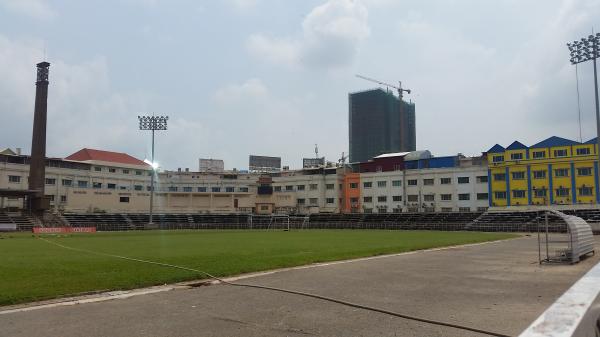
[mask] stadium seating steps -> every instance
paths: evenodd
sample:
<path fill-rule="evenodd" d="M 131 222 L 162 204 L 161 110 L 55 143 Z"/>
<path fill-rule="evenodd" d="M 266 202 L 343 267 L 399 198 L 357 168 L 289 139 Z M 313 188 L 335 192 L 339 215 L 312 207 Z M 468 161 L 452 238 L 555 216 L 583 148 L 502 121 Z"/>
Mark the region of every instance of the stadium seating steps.
<path fill-rule="evenodd" d="M 198 213 L 180 214 L 154 214 L 153 221 L 159 229 L 273 229 L 277 228 L 304 229 L 383 229 L 418 230 L 443 230 L 448 231 L 463 230 L 497 232 L 534 232 L 545 223 L 543 212 L 517 212 L 505 211 L 497 212 L 489 211 L 483 212 L 399 213 L 346 214 L 322 213 L 298 216 L 282 217 L 261 216 L 245 214 L 202 214 Z M 93 226 L 102 231 L 135 230 L 145 229 L 149 219 L 148 214 L 134 213 L 65 213 L 61 217 L 65 224 L 74 227 L 84 227 Z M 0 212 L 0 223 L 14 223 L 20 231 L 30 231 L 36 225 L 33 218 L 24 214 Z M 595 209 L 562 211 L 566 214 L 576 215 L 593 224 L 600 224 L 600 209 Z M 566 231 L 566 226 L 557 216 L 549 215 L 549 231 L 562 232 Z"/>

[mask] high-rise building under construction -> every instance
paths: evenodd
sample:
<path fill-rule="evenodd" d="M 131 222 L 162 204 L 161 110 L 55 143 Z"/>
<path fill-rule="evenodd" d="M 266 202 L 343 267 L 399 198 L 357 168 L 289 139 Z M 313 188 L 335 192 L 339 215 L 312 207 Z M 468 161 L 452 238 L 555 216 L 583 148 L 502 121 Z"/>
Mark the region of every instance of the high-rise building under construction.
<path fill-rule="evenodd" d="M 363 162 L 383 153 L 416 151 L 415 103 L 402 101 L 391 92 L 380 89 L 349 93 L 349 146 L 351 162 Z"/>

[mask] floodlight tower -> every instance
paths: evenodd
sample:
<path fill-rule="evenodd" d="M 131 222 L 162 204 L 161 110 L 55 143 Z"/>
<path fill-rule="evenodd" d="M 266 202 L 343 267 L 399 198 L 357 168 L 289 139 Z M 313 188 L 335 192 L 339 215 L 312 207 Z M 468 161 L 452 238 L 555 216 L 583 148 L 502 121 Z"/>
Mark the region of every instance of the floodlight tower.
<path fill-rule="evenodd" d="M 591 60 L 593 62 L 594 80 L 595 107 L 596 111 L 597 135 L 597 144 L 598 148 L 596 154 L 598 158 L 598 165 L 600 165 L 600 113 L 598 91 L 597 66 L 596 61 L 600 54 L 599 52 L 600 46 L 600 32 L 594 35 L 592 30 L 592 34 L 585 38 L 567 44 L 570 51 L 570 62 L 574 65 Z M 600 166 L 597 169 L 597 181 L 600 182 Z"/>
<path fill-rule="evenodd" d="M 152 171 L 151 176 L 150 196 L 149 217 L 149 225 L 153 224 L 153 206 L 154 184 L 155 177 L 156 171 L 157 166 L 154 160 L 154 135 L 156 130 L 167 130 L 167 126 L 168 116 L 153 116 L 138 116 L 140 130 L 151 130 L 152 132 L 151 162 L 151 167 Z"/>

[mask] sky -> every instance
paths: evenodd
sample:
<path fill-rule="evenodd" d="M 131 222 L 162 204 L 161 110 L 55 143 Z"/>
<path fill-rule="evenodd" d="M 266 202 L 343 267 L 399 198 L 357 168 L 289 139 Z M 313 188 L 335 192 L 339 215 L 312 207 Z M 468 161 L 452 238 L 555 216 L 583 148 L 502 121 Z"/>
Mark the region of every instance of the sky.
<path fill-rule="evenodd" d="M 319 155 L 335 163 L 348 149 L 348 93 L 378 87 L 354 75 L 359 74 L 412 89 L 412 94 L 404 96 L 416 104 L 417 149 L 428 149 L 437 156 L 458 154 L 479 155 L 497 143 L 507 147 L 514 139 L 530 145 L 554 135 L 579 141 L 578 104 L 575 66 L 570 65 L 567 43 L 590 34 L 593 27 L 600 32 L 600 0 L 431 0 L 415 1 L 393 0 L 230 0 L 214 1 L 180 0 L 65 1 L 25 0 L 0 0 L 0 147 L 22 148 L 24 153 L 30 152 L 35 90 L 35 64 L 45 59 L 51 63 L 48 108 L 47 155 L 61 158 L 86 147 L 127 153 L 141 159 L 150 158 L 150 132 L 138 130 L 138 115 L 169 115 L 168 130 L 156 133 L 156 160 L 163 169 L 189 168 L 197 171 L 199 158 L 223 158 L 226 168 L 247 169 L 249 154 L 283 157 L 281 164 L 300 169 L 303 157 L 314 157 L 314 146 L 318 143 Z M 585 142 L 596 135 L 592 67 L 589 62 L 578 65 L 582 137 Z"/>

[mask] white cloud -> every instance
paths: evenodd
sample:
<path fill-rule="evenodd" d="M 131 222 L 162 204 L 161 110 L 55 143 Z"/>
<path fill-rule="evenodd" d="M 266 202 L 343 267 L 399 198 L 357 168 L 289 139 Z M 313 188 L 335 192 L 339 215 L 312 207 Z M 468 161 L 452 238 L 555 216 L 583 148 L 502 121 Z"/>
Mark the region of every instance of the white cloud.
<path fill-rule="evenodd" d="M 302 66 L 312 68 L 335 68 L 348 65 L 352 63 L 358 51 L 361 42 L 370 35 L 370 30 L 368 24 L 368 13 L 366 8 L 362 3 L 349 0 L 330 0 L 325 3 L 314 8 L 305 18 L 302 23 L 302 34 L 297 37 L 270 37 L 263 34 L 253 34 L 246 41 L 247 48 L 256 58 L 266 59 L 272 62 L 290 66 Z"/>
<path fill-rule="evenodd" d="M 260 100 L 267 97 L 268 93 L 268 89 L 262 82 L 260 79 L 254 78 L 248 80 L 241 84 L 232 84 L 217 90 L 214 95 L 214 98 L 217 103 L 222 105 L 240 102 L 240 101 L 255 100 Z"/>
<path fill-rule="evenodd" d="M 57 12 L 49 6 L 48 2 L 44 0 L 0 0 L 0 5 L 9 10 L 15 13 L 32 17 L 37 19 L 48 20 L 55 18 L 57 16 Z"/>

